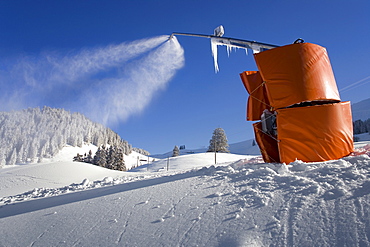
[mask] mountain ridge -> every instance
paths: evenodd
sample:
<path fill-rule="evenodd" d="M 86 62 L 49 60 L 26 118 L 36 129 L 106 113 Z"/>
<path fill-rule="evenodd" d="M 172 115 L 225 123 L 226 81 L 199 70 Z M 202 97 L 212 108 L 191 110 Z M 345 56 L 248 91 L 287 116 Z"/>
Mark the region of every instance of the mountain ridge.
<path fill-rule="evenodd" d="M 351 105 L 352 111 L 352 117 L 353 121 L 358 120 L 366 120 L 370 118 L 370 98 L 358 102 Z"/>

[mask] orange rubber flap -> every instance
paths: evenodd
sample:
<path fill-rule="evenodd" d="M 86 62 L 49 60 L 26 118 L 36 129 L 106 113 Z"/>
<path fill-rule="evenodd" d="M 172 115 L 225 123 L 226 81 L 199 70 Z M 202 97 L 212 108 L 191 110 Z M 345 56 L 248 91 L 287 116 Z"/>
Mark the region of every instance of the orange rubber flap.
<path fill-rule="evenodd" d="M 271 106 L 276 109 L 290 106 L 298 103 L 310 101 L 340 101 L 340 98 L 331 66 L 326 49 L 318 45 L 307 43 L 300 43 L 280 47 L 265 51 L 254 55 L 258 67 L 262 77 L 265 82 Z"/>
<path fill-rule="evenodd" d="M 277 119 L 278 143 L 281 162 L 288 163 L 295 161 L 297 159 L 306 162 L 312 162 L 323 161 L 341 158 L 350 154 L 353 150 L 353 129 L 350 102 L 341 102 L 339 103 L 281 109 L 277 110 Z"/>
<path fill-rule="evenodd" d="M 265 85 L 259 72 L 260 71 L 246 71 L 240 74 L 241 79 L 246 89 L 250 95 L 248 99 L 247 108 L 247 121 L 253 121 L 260 120 L 262 112 L 266 109 L 270 109 L 269 101 L 267 97 L 267 93 Z"/>
<path fill-rule="evenodd" d="M 255 135 L 256 140 L 265 163 L 279 163 L 280 161 L 278 147 L 277 140 L 266 134 L 262 131 L 261 121 L 253 124 Z"/>

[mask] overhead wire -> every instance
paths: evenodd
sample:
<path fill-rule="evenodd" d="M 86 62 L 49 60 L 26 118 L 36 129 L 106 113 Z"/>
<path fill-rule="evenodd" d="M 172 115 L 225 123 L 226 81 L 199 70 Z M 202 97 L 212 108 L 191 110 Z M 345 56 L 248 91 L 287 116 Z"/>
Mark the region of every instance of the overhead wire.
<path fill-rule="evenodd" d="M 357 87 L 361 86 L 370 82 L 370 76 L 368 76 L 364 78 L 343 88 L 340 90 L 339 90 L 341 93 L 347 91 L 348 91 Z"/>

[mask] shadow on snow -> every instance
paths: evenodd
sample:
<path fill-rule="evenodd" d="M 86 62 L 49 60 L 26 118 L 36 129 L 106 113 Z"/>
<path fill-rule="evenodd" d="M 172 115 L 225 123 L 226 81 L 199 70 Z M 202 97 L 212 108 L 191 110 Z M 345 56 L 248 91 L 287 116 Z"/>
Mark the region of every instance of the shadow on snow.
<path fill-rule="evenodd" d="M 100 188 L 96 188 L 92 189 L 55 196 L 38 199 L 32 199 L 29 201 L 17 202 L 17 203 L 0 206 L 0 219 L 45 209 L 68 204 L 92 199 L 106 196 L 114 194 L 162 184 L 198 176 L 203 174 L 196 171 L 190 171 L 185 173 L 179 174 L 160 177 L 152 179 L 135 181 L 117 185 L 108 186 Z"/>

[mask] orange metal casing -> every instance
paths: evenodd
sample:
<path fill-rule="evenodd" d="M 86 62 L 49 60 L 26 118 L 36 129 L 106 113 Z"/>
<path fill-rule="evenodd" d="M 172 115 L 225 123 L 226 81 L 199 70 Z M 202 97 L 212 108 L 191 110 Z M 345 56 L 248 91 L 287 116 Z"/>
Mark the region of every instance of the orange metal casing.
<path fill-rule="evenodd" d="M 282 109 L 277 109 L 277 125 L 278 133 L 277 135 L 280 158 L 280 162 L 289 163 L 297 159 L 306 162 L 313 162 L 338 159 L 348 155 L 353 151 L 353 129 L 350 102 L 341 102 L 337 103 L 320 105 L 303 107 L 298 107 Z"/>
<path fill-rule="evenodd" d="M 247 121 L 253 121 L 260 120 L 263 110 L 270 108 L 266 89 L 263 83 L 263 81 L 259 71 L 245 71 L 240 74 L 241 79 L 246 89 L 250 95 L 248 99 L 247 108 Z"/>
<path fill-rule="evenodd" d="M 284 108 L 298 103 L 312 101 L 340 101 L 340 97 L 338 91 L 330 62 L 326 49 L 318 45 L 309 43 L 300 43 L 280 47 L 258 53 L 254 55 L 258 67 L 262 77 L 266 84 L 267 91 L 270 104 L 274 109 Z"/>

